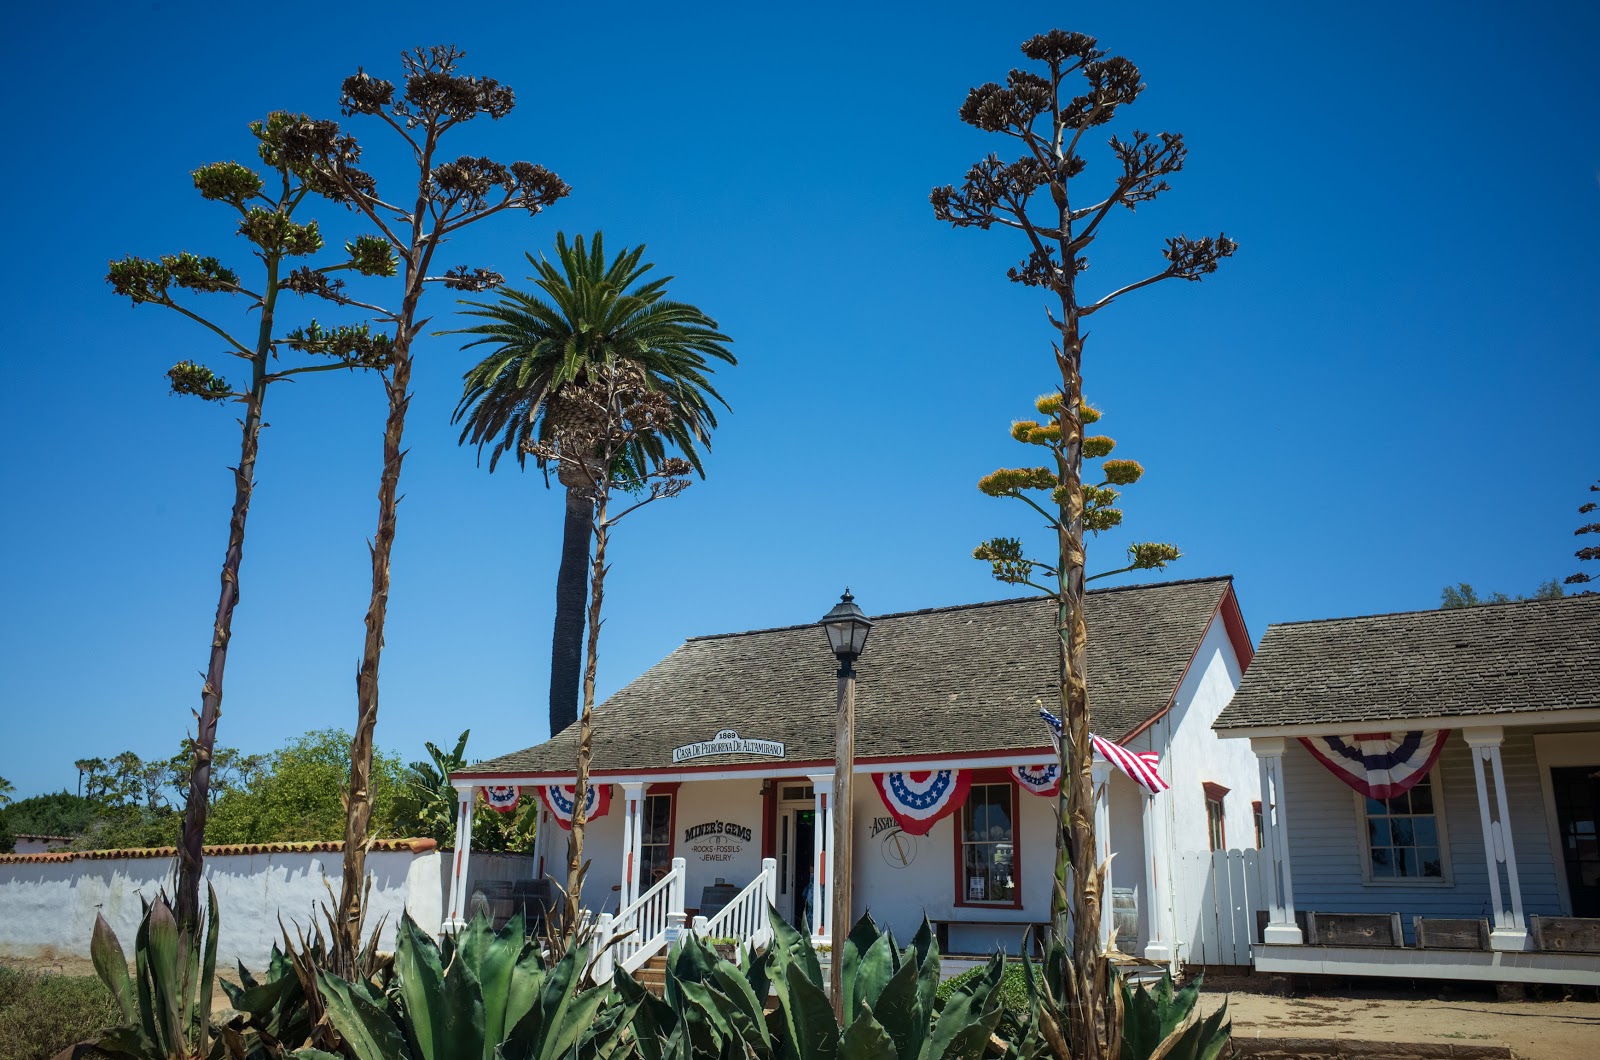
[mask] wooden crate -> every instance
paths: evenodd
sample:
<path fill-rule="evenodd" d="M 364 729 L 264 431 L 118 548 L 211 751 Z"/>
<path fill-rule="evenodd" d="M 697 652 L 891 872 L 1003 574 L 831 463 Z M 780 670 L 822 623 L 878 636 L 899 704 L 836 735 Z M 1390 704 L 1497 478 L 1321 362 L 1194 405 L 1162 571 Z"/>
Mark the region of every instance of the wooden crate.
<path fill-rule="evenodd" d="M 1600 953 L 1600 919 L 1588 918 L 1534 916 L 1530 918 L 1535 950 L 1579 953 Z"/>
<path fill-rule="evenodd" d="M 1309 913 L 1308 918 L 1309 932 L 1308 943 L 1321 946 L 1398 948 L 1404 946 L 1400 914 L 1396 912 L 1383 914 L 1364 914 Z"/>
<path fill-rule="evenodd" d="M 1488 950 L 1490 928 L 1487 918 L 1432 918 L 1419 915 L 1414 918 L 1414 930 L 1417 948 L 1429 949 Z"/>

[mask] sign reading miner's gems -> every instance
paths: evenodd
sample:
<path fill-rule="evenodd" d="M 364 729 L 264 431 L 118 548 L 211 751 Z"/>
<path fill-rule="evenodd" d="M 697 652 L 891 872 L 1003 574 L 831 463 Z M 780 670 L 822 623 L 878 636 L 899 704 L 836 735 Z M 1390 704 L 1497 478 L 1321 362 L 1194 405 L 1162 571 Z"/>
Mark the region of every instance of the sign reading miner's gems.
<path fill-rule="evenodd" d="M 725 729 L 717 732 L 713 739 L 679 746 L 673 749 L 672 758 L 674 763 L 707 756 L 734 754 L 743 754 L 779 758 L 786 757 L 785 743 L 777 741 L 741 738 L 734 729 Z"/>
<path fill-rule="evenodd" d="M 704 862 L 722 862 L 731 861 L 743 851 L 743 845 L 753 839 L 753 828 L 736 823 L 717 820 L 694 825 L 685 829 L 684 840 L 692 853 Z"/>

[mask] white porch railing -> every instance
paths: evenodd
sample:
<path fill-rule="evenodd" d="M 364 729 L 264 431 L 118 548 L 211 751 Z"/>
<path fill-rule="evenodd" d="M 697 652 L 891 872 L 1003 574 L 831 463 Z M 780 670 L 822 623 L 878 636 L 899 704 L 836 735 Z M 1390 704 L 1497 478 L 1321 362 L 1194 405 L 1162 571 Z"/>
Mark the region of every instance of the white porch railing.
<path fill-rule="evenodd" d="M 670 872 L 632 903 L 616 914 L 603 914 L 596 920 L 593 950 L 599 954 L 590 972 L 597 982 L 610 979 L 614 964 L 619 963 L 625 971 L 632 973 L 676 939 L 684 924 L 686 861 L 675 857 Z"/>
<path fill-rule="evenodd" d="M 697 916 L 692 924 L 694 933 L 703 938 L 733 938 L 740 944 L 748 943 L 755 946 L 766 945 L 772 937 L 768 911 L 776 898 L 777 870 L 775 859 L 767 858 L 762 861 L 762 872 L 712 918 Z"/>

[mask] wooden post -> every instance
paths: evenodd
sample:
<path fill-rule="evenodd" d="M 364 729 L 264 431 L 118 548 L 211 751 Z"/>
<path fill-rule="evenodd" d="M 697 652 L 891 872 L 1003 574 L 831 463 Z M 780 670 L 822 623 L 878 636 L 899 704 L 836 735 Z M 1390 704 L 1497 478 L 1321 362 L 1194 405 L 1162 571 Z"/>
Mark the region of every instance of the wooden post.
<path fill-rule="evenodd" d="M 852 783 L 854 755 L 854 707 L 855 673 L 850 662 L 844 657 L 837 675 L 836 752 L 831 863 L 832 875 L 830 921 L 831 950 L 830 959 L 830 984 L 834 1012 L 842 1026 L 847 1022 L 843 989 L 843 953 L 851 925 L 852 829 Z"/>

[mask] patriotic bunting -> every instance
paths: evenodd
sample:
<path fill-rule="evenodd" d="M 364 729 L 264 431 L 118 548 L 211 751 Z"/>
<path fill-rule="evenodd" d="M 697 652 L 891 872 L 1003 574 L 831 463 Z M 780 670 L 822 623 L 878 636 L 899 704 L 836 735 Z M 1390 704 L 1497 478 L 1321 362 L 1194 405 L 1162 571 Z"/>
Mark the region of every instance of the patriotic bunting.
<path fill-rule="evenodd" d="M 575 785 L 545 785 L 538 789 L 540 797 L 562 830 L 571 830 L 576 803 Z M 586 820 L 591 822 L 606 815 L 610 806 L 610 785 L 605 783 L 593 783 L 588 786 L 586 805 Z"/>
<path fill-rule="evenodd" d="M 520 787 L 513 785 L 500 785 L 498 786 L 485 786 L 481 789 L 484 801 L 491 808 L 502 813 L 510 813 L 516 809 L 520 800 Z"/>
<path fill-rule="evenodd" d="M 1050 763 L 1030 766 L 1013 766 L 1010 771 L 1015 782 L 1024 790 L 1039 796 L 1054 796 L 1059 793 L 1060 767 L 1058 763 Z"/>
<path fill-rule="evenodd" d="M 913 835 L 926 835 L 937 821 L 959 809 L 966 799 L 970 785 L 970 772 L 962 770 L 941 770 L 937 771 L 913 771 L 873 774 L 874 782 L 887 809 L 904 832 Z"/>
<path fill-rule="evenodd" d="M 1301 739 L 1302 744 L 1338 778 L 1364 796 L 1377 799 L 1388 799 L 1406 792 L 1426 776 L 1443 749 L 1449 730 L 1370 733 L 1349 736 L 1320 736 Z"/>
<path fill-rule="evenodd" d="M 1171 786 L 1159 773 L 1159 756 L 1155 751 L 1136 752 L 1091 733 L 1090 740 L 1093 748 L 1108 762 L 1120 770 L 1137 784 L 1152 794 L 1158 794 Z M 1059 755 L 1062 730 L 1061 721 L 1049 710 L 1041 709 L 1040 716 L 1049 726 L 1052 743 Z"/>

